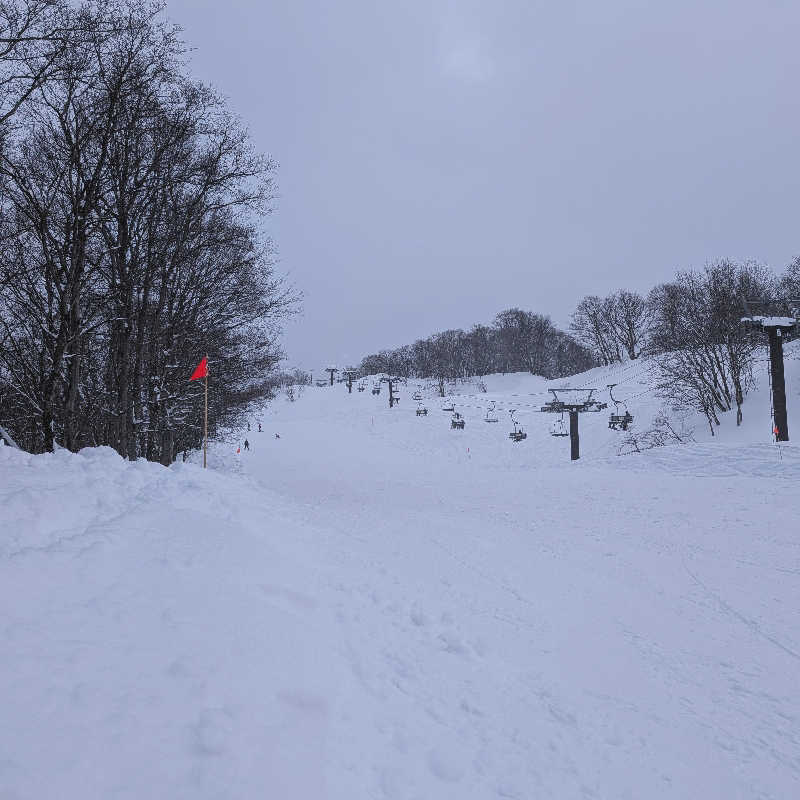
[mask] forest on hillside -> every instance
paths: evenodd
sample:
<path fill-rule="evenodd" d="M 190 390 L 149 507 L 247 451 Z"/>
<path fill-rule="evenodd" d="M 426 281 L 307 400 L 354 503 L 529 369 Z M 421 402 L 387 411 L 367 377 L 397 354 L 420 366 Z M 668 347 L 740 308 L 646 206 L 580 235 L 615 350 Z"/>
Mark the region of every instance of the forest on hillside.
<path fill-rule="evenodd" d="M 646 296 L 624 289 L 604 297 L 586 296 L 577 303 L 568 332 L 559 330 L 547 315 L 515 308 L 498 313 L 491 325 L 476 324 L 467 331 L 458 329 L 442 331 L 407 345 L 365 356 L 358 369 L 364 375 L 380 373 L 436 379 L 444 392 L 444 382 L 490 374 L 524 371 L 554 379 L 580 373 L 596 365 L 605 365 L 649 355 L 661 395 L 674 405 L 702 411 L 712 428 L 719 423 L 719 414 L 735 409 L 740 424 L 744 399 L 753 384 L 753 364 L 756 350 L 763 338 L 742 326 L 743 298 L 773 301 L 800 297 L 800 258 L 795 259 L 780 276 L 766 266 L 753 262 L 717 261 L 700 270 L 679 271 L 672 281 L 655 286 Z"/>

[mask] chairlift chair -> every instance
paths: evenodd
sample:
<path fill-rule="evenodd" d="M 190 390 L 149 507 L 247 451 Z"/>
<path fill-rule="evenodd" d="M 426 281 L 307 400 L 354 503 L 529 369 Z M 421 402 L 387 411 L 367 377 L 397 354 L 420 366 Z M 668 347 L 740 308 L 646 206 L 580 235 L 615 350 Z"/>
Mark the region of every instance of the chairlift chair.
<path fill-rule="evenodd" d="M 379 383 L 375 383 L 373 386 L 372 390 L 372 394 L 375 395 L 379 395 L 381 391 L 381 388 Z"/>
<path fill-rule="evenodd" d="M 486 413 L 484 421 L 488 423 L 497 423 L 499 420 L 495 413 L 496 402 L 492 401 Z"/>
<path fill-rule="evenodd" d="M 416 410 L 416 416 L 427 416 L 428 412 L 427 408 L 423 406 L 421 402 L 418 403 L 418 407 Z"/>
<path fill-rule="evenodd" d="M 422 394 L 418 391 L 412 395 L 412 399 L 415 401 L 420 401 L 423 399 Z"/>
<path fill-rule="evenodd" d="M 527 438 L 527 434 L 514 417 L 515 410 L 510 410 L 509 412 L 513 426 L 513 430 L 509 433 L 509 437 L 512 441 L 519 442 Z"/>
<path fill-rule="evenodd" d="M 442 406 L 441 410 L 444 412 L 449 412 L 451 413 L 455 411 L 454 406 L 452 403 L 451 404 Z"/>
<path fill-rule="evenodd" d="M 454 411 L 451 421 L 451 429 L 465 429 L 465 421 L 463 417 L 460 413 Z"/>
<path fill-rule="evenodd" d="M 558 437 L 565 437 L 570 435 L 565 422 L 563 412 L 562 412 L 561 416 L 552 426 L 550 432 L 551 436 Z"/>
<path fill-rule="evenodd" d="M 361 392 L 365 391 L 366 388 L 363 382 L 360 382 L 357 387 L 357 391 Z"/>
<path fill-rule="evenodd" d="M 617 399 L 613 397 L 613 388 L 618 384 L 610 384 L 607 386 L 610 398 L 615 406 L 615 412 L 610 415 L 608 425 L 609 429 L 627 431 L 634 418 L 630 413 L 625 402 Z M 624 407 L 624 413 L 620 413 L 620 406 Z"/>
<path fill-rule="evenodd" d="M 608 425 L 609 429 L 627 431 L 628 427 L 633 421 L 633 416 L 626 410 L 624 414 L 616 414 L 612 413 L 610 416 Z"/>

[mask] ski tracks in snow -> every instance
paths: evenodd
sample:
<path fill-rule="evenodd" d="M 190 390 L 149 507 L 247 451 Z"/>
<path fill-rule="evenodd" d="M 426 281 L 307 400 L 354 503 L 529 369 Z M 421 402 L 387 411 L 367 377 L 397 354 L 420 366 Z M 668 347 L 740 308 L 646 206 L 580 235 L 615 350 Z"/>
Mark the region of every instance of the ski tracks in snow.
<path fill-rule="evenodd" d="M 742 645 L 725 606 L 711 607 L 685 566 L 685 554 L 716 560 L 722 575 L 739 575 L 745 564 L 792 563 L 778 554 L 796 552 L 777 535 L 752 538 L 749 524 L 758 517 L 769 531 L 784 517 L 747 477 L 746 454 L 713 452 L 713 458 L 740 458 L 726 482 L 704 476 L 705 447 L 647 456 L 626 472 L 620 459 L 520 469 L 514 462 L 532 457 L 513 449 L 502 464 L 486 464 L 487 451 L 465 458 L 458 434 L 437 434 L 409 416 L 364 421 L 343 411 L 326 414 L 283 418 L 279 457 L 254 455 L 246 471 L 290 506 L 302 507 L 304 523 L 313 527 L 329 567 L 326 595 L 335 608 L 343 658 L 350 674 L 334 724 L 341 796 L 368 788 L 369 797 L 406 800 L 428 797 L 589 797 L 626 796 L 782 797 L 781 787 L 798 779 L 795 759 L 797 703 L 785 692 L 795 668 L 777 664 L 761 648 Z M 371 729 L 360 758 L 344 743 Z M 765 452 L 750 467 L 760 476 L 775 451 Z M 740 588 L 750 598 L 760 583 L 755 578 Z M 794 570 L 786 568 L 783 595 L 785 599 Z M 791 624 L 785 604 L 779 625 Z"/>

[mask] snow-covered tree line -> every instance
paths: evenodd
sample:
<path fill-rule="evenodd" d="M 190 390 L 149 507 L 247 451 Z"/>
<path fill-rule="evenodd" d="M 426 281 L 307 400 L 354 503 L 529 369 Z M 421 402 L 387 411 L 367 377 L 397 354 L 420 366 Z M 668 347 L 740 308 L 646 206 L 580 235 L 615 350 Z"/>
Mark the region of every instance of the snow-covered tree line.
<path fill-rule="evenodd" d="M 440 382 L 500 372 L 526 371 L 548 377 L 562 377 L 580 372 L 593 366 L 594 360 L 588 349 L 577 343 L 574 338 L 554 326 L 549 317 L 516 308 L 512 308 L 499 313 L 491 326 L 477 324 L 468 331 L 447 330 L 393 350 L 387 350 L 365 357 L 360 364 L 360 374 L 389 373 L 401 376 L 412 376 L 436 379 Z"/>
<path fill-rule="evenodd" d="M 725 259 L 709 264 L 703 269 L 678 272 L 674 280 L 654 287 L 646 297 L 624 290 L 605 297 L 587 296 L 580 301 L 572 318 L 571 333 L 591 351 L 598 362 L 607 365 L 627 358 L 634 359 L 642 355 L 650 356 L 662 395 L 675 405 L 692 408 L 704 413 L 713 434 L 720 413 L 736 409 L 738 423 L 742 421 L 742 404 L 753 379 L 752 370 L 757 349 L 764 339 L 742 327 L 743 298 L 769 300 L 800 297 L 800 262 L 798 258 L 780 278 L 765 266 L 752 262 L 739 263 Z"/>
<path fill-rule="evenodd" d="M 199 444 L 202 428 L 202 382 L 187 382 L 195 365 L 207 353 L 211 367 L 210 422 L 212 427 L 270 388 L 264 381 L 279 360 L 278 333 L 281 319 L 293 309 L 293 299 L 273 269 L 270 241 L 260 233 L 261 218 L 269 212 L 275 164 L 252 150 L 247 133 L 216 92 L 188 75 L 179 31 L 163 19 L 163 3 L 144 0 L 90 0 L 79 7 L 65 0 L 0 0 L 0 420 L 22 447 L 35 452 L 108 443 L 126 457 L 172 462 L 179 450 Z"/>

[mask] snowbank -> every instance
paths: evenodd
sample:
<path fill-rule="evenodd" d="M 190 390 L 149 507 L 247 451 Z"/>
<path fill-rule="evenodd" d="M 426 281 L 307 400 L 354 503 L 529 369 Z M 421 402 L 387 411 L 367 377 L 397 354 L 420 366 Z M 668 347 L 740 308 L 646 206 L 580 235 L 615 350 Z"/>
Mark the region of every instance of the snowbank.
<path fill-rule="evenodd" d="M 97 798 L 325 797 L 325 760 L 323 756 L 337 680 L 327 612 L 312 594 L 316 578 L 313 563 L 298 564 L 280 544 L 294 533 L 255 492 L 224 476 L 181 465 L 168 469 L 143 462 L 128 464 L 109 449 L 31 457 L 7 447 L 0 449 L 0 602 L 4 611 L 0 671 L 3 723 L 0 727 L 0 796 L 4 798 Z"/>

